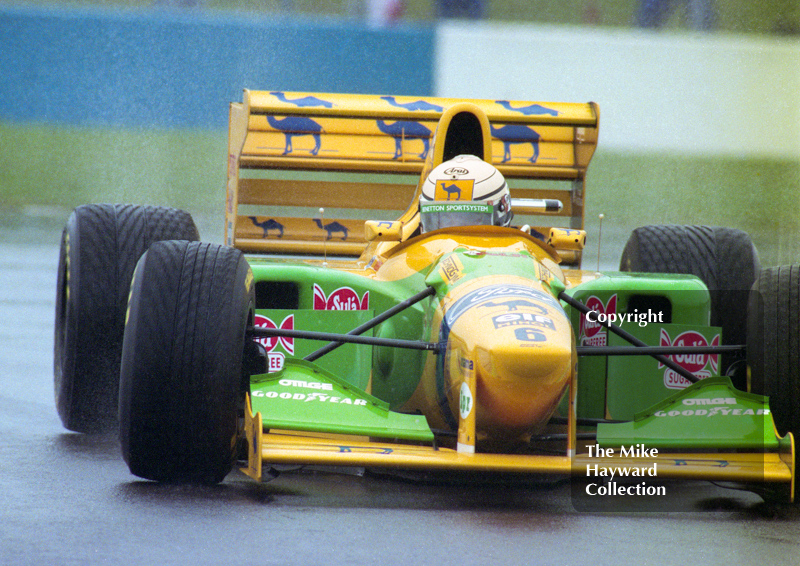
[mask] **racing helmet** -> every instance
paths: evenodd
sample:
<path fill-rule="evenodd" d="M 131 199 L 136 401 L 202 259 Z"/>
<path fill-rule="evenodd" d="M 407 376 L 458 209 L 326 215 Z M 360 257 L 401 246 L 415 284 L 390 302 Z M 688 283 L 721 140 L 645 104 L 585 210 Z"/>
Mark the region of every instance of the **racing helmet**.
<path fill-rule="evenodd" d="M 442 163 L 432 170 L 423 184 L 420 200 L 420 224 L 422 233 L 441 228 L 457 226 L 482 225 L 509 226 L 513 215 L 510 209 L 510 195 L 508 186 L 503 176 L 494 166 L 473 155 L 460 155 Z"/>

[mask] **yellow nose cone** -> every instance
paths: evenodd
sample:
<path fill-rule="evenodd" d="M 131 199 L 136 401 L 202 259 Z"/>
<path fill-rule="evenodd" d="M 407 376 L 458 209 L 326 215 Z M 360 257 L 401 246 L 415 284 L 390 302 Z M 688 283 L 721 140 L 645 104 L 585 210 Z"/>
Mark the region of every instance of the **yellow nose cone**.
<path fill-rule="evenodd" d="M 539 286 L 496 285 L 462 302 L 446 317 L 449 333 L 447 356 L 459 363 L 449 363 L 449 382 L 454 385 L 459 381 L 458 370 L 466 366 L 474 367 L 476 382 L 476 428 L 493 436 L 534 431 L 547 423 L 565 391 L 575 366 L 574 351 L 574 338 L 570 322 L 559 303 Z"/>
<path fill-rule="evenodd" d="M 528 431 L 537 429 L 547 422 L 561 398 L 570 378 L 573 365 L 571 344 L 556 334 L 551 342 L 546 342 L 538 347 L 527 347 L 514 342 L 494 345 L 478 345 L 476 366 L 478 426 L 488 431 L 504 430 L 513 431 Z"/>

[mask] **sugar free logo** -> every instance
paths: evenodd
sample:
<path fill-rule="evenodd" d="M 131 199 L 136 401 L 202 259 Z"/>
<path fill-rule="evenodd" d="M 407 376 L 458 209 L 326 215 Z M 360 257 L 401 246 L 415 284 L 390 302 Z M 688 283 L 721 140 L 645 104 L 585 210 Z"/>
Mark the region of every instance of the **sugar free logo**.
<path fill-rule="evenodd" d="M 599 323 L 597 316 L 591 316 L 581 315 L 580 324 L 580 344 L 591 346 L 604 346 L 608 345 L 607 329 Z M 606 315 L 616 313 L 617 299 L 617 295 L 613 294 L 605 304 L 600 298 L 593 296 L 589 297 L 586 301 L 586 306 L 600 315 Z"/>
<path fill-rule="evenodd" d="M 290 337 L 278 336 L 257 338 L 257 342 L 263 345 L 267 352 L 268 364 L 268 372 L 272 372 L 281 370 L 284 364 L 285 354 L 279 351 L 274 351 L 279 344 L 289 355 L 294 355 L 294 339 Z M 283 319 L 279 325 L 264 315 L 256 314 L 254 318 L 254 327 L 287 330 L 294 330 L 294 315 L 289 315 Z"/>
<path fill-rule="evenodd" d="M 294 339 L 290 337 L 276 336 L 270 336 L 256 339 L 269 352 L 273 351 L 279 343 L 289 354 L 294 354 Z M 254 318 L 254 323 L 255 327 L 274 329 L 279 328 L 282 330 L 294 330 L 294 315 L 289 315 L 281 321 L 280 325 L 276 325 L 270 318 L 257 313 Z"/>
<path fill-rule="evenodd" d="M 697 377 L 701 379 L 717 374 L 719 366 L 719 356 L 715 354 L 692 353 L 688 354 L 678 354 L 670 356 L 673 361 Z M 685 331 L 672 339 L 666 329 L 662 328 L 660 332 L 660 345 L 678 347 L 706 347 L 710 344 L 705 337 L 696 331 Z M 690 385 L 689 381 L 667 367 L 664 374 L 664 385 L 671 389 L 684 389 Z M 711 346 L 718 346 L 720 342 L 720 337 L 718 333 L 711 341 Z M 659 363 L 659 369 L 664 368 L 663 364 Z"/>

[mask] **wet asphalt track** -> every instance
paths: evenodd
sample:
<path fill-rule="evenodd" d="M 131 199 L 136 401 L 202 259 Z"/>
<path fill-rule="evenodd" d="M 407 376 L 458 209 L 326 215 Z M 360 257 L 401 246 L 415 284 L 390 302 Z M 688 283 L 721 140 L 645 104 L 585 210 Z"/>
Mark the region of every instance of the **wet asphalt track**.
<path fill-rule="evenodd" d="M 52 390 L 52 340 L 56 266 L 61 218 L 42 217 L 19 221 L 5 219 L 0 230 L 0 432 L 0 564 L 578 564 L 800 564 L 800 509 L 764 504 L 759 496 L 703 483 L 667 483 L 670 512 L 585 513 L 574 510 L 569 484 L 532 485 L 518 484 L 415 482 L 386 477 L 288 469 L 270 483 L 254 484 L 236 471 L 217 487 L 171 486 L 142 481 L 129 474 L 114 437 L 76 435 L 63 430 L 55 412 Z"/>

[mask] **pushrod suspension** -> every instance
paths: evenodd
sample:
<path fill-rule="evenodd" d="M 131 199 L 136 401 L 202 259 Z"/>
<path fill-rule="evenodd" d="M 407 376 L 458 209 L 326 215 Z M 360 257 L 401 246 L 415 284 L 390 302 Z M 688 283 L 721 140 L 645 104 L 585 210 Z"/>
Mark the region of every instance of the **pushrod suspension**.
<path fill-rule="evenodd" d="M 276 336 L 310 340 L 331 341 L 342 343 L 351 343 L 378 346 L 386 346 L 410 349 L 433 351 L 439 351 L 439 344 L 431 342 L 385 338 L 344 334 L 299 330 L 258 327 L 251 327 L 247 330 L 254 337 L 272 337 Z"/>
<path fill-rule="evenodd" d="M 631 356 L 646 355 L 650 356 L 657 355 L 677 355 L 710 354 L 735 353 L 744 350 L 746 346 L 740 345 L 724 345 L 722 346 L 604 346 L 580 346 L 576 348 L 578 356 Z"/>
<path fill-rule="evenodd" d="M 345 335 L 350 336 L 358 336 L 371 329 L 395 315 L 419 302 L 435 293 L 434 287 L 426 287 L 424 290 L 390 308 L 379 315 L 352 330 Z M 314 361 L 326 354 L 334 350 L 347 341 L 336 339 L 331 339 L 334 340 L 303 358 L 307 361 Z M 425 348 L 430 349 L 438 350 L 438 348 Z"/>

